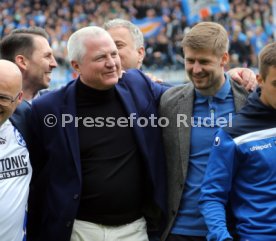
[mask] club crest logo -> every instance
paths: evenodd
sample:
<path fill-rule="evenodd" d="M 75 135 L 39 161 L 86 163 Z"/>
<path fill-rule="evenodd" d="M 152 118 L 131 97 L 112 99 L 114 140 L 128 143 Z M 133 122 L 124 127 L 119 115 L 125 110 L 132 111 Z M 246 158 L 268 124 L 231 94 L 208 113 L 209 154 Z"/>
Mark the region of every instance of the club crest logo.
<path fill-rule="evenodd" d="M 17 140 L 18 144 L 24 147 L 26 147 L 26 143 L 23 137 L 19 131 L 15 128 L 14 127 L 14 132 L 16 140 Z"/>
<path fill-rule="evenodd" d="M 214 146 L 219 146 L 220 144 L 220 138 L 219 137 L 215 137 L 214 144 Z"/>

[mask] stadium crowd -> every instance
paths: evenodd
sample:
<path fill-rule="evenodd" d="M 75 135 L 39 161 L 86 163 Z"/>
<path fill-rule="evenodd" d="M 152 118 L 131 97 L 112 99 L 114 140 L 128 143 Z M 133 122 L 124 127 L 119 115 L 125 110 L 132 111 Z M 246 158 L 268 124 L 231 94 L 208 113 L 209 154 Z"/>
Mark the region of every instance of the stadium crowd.
<path fill-rule="evenodd" d="M 117 1 L 85 0 L 32 0 L 28 1 L 22 0 L 1 0 L 0 7 L 0 36 L 2 37 L 10 32 L 13 28 L 22 28 L 36 25 L 45 28 L 51 37 L 50 41 L 59 65 L 65 66 L 69 66 L 66 50 L 67 41 L 72 32 L 82 27 L 90 25 L 102 26 L 105 21 L 115 18 L 122 18 L 126 19 L 162 16 L 165 22 L 165 27 L 157 36 L 145 39 L 146 57 L 144 61 L 144 67 L 151 69 L 165 68 L 166 69 L 179 69 L 183 68 L 183 58 L 181 46 L 181 42 L 183 35 L 190 27 L 188 24 L 182 8 L 182 1 L 178 0 L 125 0 Z M 256 67 L 257 61 L 257 55 L 262 47 L 266 44 L 273 41 L 273 29 L 272 0 L 233 0 L 228 2 L 230 3 L 230 12 L 217 14 L 203 20 L 209 20 L 221 23 L 228 31 L 231 43 L 230 48 L 231 59 L 229 67 L 241 66 L 248 67 Z"/>

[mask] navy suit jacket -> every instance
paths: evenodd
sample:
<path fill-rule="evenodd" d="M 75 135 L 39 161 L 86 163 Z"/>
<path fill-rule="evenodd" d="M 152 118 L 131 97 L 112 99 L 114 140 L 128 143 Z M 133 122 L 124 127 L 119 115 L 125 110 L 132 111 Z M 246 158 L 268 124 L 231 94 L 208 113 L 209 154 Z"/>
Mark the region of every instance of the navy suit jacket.
<path fill-rule="evenodd" d="M 32 141 L 30 150 L 33 169 L 33 178 L 30 191 L 29 208 L 29 214 L 27 235 L 29 241 L 37 240 L 42 241 L 69 241 L 71 235 L 73 223 L 77 213 L 80 199 L 82 185 L 81 166 L 78 132 L 74 122 L 68 123 L 62 128 L 62 114 L 76 116 L 76 81 L 73 81 L 64 87 L 58 90 L 50 92 L 33 101 L 32 106 Z M 153 198 L 157 208 L 165 214 L 166 210 L 166 186 L 165 157 L 164 155 L 160 128 L 149 126 L 142 128 L 137 125 L 134 119 L 133 131 L 138 147 L 142 155 L 146 168 L 149 179 L 153 188 Z M 128 70 L 115 86 L 128 115 L 135 113 L 137 118 L 142 117 L 148 117 L 152 114 L 158 118 L 158 106 L 161 95 L 168 88 L 154 83 L 150 80 L 138 70 Z M 47 127 L 45 123 L 45 119 L 47 115 L 52 115 L 56 117 L 57 124 L 53 127 Z M 55 120 L 52 118 L 48 124 Z"/>

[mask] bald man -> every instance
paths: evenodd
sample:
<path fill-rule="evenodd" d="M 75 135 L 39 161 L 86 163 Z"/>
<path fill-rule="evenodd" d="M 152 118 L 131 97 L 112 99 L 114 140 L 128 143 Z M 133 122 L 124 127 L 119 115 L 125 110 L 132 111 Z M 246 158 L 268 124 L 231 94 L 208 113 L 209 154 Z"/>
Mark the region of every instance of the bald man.
<path fill-rule="evenodd" d="M 25 224 L 26 208 L 29 190 L 29 185 L 32 173 L 32 169 L 30 164 L 29 155 L 26 145 L 25 138 L 27 133 L 26 124 L 26 115 L 28 112 L 28 104 L 24 102 L 21 104 L 23 95 L 22 88 L 22 75 L 20 70 L 15 63 L 5 60 L 0 60 L 0 208 L 0 240 L 5 240 L 22 241 L 25 235 Z"/>

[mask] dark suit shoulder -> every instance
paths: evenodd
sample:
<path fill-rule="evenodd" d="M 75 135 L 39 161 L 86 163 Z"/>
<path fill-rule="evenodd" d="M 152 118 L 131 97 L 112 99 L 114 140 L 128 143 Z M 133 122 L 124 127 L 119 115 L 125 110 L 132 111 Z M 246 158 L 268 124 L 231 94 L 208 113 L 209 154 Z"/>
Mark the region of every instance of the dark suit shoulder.
<path fill-rule="evenodd" d="M 27 101 L 23 100 L 21 104 L 19 105 L 18 106 L 13 114 L 10 118 L 11 123 L 18 129 L 23 136 L 26 141 L 27 141 L 28 137 L 28 124 L 29 118 L 31 111 L 31 106 Z"/>
<path fill-rule="evenodd" d="M 118 85 L 123 84 L 125 84 L 129 86 L 138 86 L 142 84 L 148 83 L 150 81 L 146 75 L 141 71 L 137 69 L 130 69 L 123 73 L 123 74 L 119 81 Z"/>
<path fill-rule="evenodd" d="M 149 78 L 141 71 L 137 69 L 130 69 L 124 73 L 122 77 L 119 81 L 116 87 L 118 89 L 122 92 L 126 91 L 130 93 L 136 100 L 136 96 L 138 98 L 138 102 L 140 102 L 139 99 L 145 98 L 149 98 L 154 100 L 158 105 L 159 103 L 161 95 L 170 87 L 164 86 L 154 82 Z"/>
<path fill-rule="evenodd" d="M 15 111 L 11 117 L 10 118 L 12 122 L 22 121 L 23 118 L 25 121 L 27 113 L 31 110 L 31 106 L 27 101 L 23 100 L 21 104 L 18 105 Z"/>
<path fill-rule="evenodd" d="M 123 79 L 133 76 L 142 75 L 144 75 L 142 71 L 138 69 L 129 69 L 123 73 L 122 78 Z"/>
<path fill-rule="evenodd" d="M 45 106 L 49 106 L 47 105 L 54 106 L 55 104 L 56 103 L 60 103 L 61 100 L 65 98 L 66 93 L 72 89 L 76 83 L 76 80 L 72 80 L 66 85 L 58 89 L 53 90 L 45 92 L 45 93 L 38 98 L 33 100 L 32 105 L 37 105 L 37 104 Z"/>

